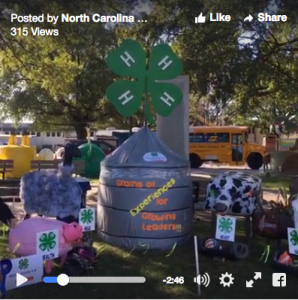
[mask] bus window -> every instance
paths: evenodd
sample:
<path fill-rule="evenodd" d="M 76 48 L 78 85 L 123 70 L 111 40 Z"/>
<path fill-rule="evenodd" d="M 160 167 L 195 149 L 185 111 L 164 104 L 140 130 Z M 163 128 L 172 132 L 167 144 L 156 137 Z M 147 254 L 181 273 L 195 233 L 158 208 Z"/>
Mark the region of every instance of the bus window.
<path fill-rule="evenodd" d="M 245 133 L 245 142 L 248 143 L 248 133 Z"/>
<path fill-rule="evenodd" d="M 209 133 L 205 135 L 205 141 L 211 143 L 229 143 L 230 140 L 229 135 L 230 137 L 229 133 Z"/>
<path fill-rule="evenodd" d="M 236 145 L 237 144 L 241 145 L 242 143 L 243 145 L 243 138 L 242 134 L 233 134 L 232 137 L 232 144 Z"/>
<path fill-rule="evenodd" d="M 190 133 L 189 136 L 189 142 L 192 143 L 229 143 L 230 141 L 230 134 L 228 133 Z"/>
<path fill-rule="evenodd" d="M 192 143 L 204 143 L 205 141 L 205 139 L 204 134 L 198 133 L 199 134 L 194 133 L 190 133 L 189 136 L 189 142 Z"/>
<path fill-rule="evenodd" d="M 217 134 L 215 133 L 206 133 L 205 136 L 205 142 L 210 143 L 216 143 L 218 142 L 217 138 Z"/>
<path fill-rule="evenodd" d="M 219 133 L 217 134 L 218 142 L 221 143 L 229 143 L 230 141 L 230 137 L 229 133 Z"/>

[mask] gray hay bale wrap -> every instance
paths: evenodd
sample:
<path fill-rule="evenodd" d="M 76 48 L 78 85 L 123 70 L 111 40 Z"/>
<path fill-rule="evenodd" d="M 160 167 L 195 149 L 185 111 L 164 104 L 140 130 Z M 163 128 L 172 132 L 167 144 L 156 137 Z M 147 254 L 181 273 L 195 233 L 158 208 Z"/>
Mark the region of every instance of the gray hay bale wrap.
<path fill-rule="evenodd" d="M 111 244 L 128 249 L 143 249 L 145 244 L 150 249 L 169 250 L 175 245 L 183 245 L 190 241 L 192 236 L 193 209 L 192 190 L 192 184 L 189 169 L 189 162 L 172 151 L 154 134 L 147 127 L 143 127 L 105 159 L 102 163 L 98 197 L 97 214 L 97 230 L 100 237 L 105 241 Z"/>
<path fill-rule="evenodd" d="M 25 211 L 29 214 L 37 213 L 49 217 L 57 217 L 64 218 L 68 216 L 73 216 L 77 218 L 79 214 L 81 204 L 82 190 L 77 182 L 75 178 L 71 177 L 72 169 L 71 167 L 59 167 L 59 170 L 46 170 L 29 172 L 21 178 L 20 191 L 20 198 L 24 204 Z"/>

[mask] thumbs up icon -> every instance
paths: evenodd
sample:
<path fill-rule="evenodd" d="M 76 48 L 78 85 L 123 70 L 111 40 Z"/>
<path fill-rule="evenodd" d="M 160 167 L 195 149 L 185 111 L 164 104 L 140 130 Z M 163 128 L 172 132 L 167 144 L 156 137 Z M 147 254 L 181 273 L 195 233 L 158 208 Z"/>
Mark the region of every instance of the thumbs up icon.
<path fill-rule="evenodd" d="M 195 17 L 195 23 L 205 23 L 206 21 L 206 16 L 203 16 L 202 12 L 198 17 Z"/>

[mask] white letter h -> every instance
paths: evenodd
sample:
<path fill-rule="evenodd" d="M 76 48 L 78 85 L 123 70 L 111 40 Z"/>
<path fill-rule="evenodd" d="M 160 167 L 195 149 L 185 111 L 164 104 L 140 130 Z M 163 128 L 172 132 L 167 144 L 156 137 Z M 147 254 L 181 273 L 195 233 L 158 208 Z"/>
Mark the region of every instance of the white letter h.
<path fill-rule="evenodd" d="M 127 56 L 126 57 L 122 55 L 120 55 L 120 57 L 125 64 L 129 67 L 131 67 L 132 64 L 128 61 L 132 61 L 130 62 L 135 63 L 135 61 L 131 55 L 126 51 L 123 53 Z"/>
<path fill-rule="evenodd" d="M 158 63 L 158 67 L 159 66 L 163 65 L 162 69 L 163 71 L 171 65 L 173 61 L 171 60 L 167 61 L 167 60 L 169 57 L 170 56 L 166 56 Z"/>
<path fill-rule="evenodd" d="M 130 94 L 130 90 L 129 90 L 123 94 L 119 97 L 117 98 L 121 101 L 122 101 L 122 103 L 120 104 L 124 105 L 134 98 L 134 96 L 132 95 L 128 95 Z M 124 98 L 123 102 L 122 100 Z"/>
<path fill-rule="evenodd" d="M 163 93 L 165 97 L 166 96 L 168 98 L 164 98 L 162 95 L 160 98 L 162 101 L 170 107 L 171 107 L 172 104 L 170 102 L 174 103 L 175 101 L 175 99 L 173 98 L 165 92 Z"/>

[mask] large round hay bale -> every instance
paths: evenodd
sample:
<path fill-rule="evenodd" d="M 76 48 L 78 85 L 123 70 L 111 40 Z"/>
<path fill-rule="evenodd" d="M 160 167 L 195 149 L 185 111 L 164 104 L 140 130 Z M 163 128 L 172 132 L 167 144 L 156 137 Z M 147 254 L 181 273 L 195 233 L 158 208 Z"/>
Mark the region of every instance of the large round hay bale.
<path fill-rule="evenodd" d="M 52 160 L 54 159 L 54 155 L 53 151 L 47 148 L 45 148 L 41 150 L 38 155 L 41 157 L 44 157 L 45 160 Z"/>

